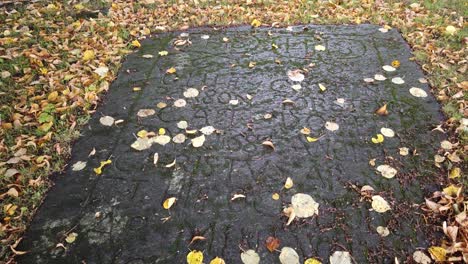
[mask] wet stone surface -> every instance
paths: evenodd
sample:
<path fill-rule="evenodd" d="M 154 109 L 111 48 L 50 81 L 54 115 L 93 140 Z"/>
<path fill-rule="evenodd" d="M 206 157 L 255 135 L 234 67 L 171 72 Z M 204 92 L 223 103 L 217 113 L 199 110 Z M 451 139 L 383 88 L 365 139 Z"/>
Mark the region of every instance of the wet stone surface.
<path fill-rule="evenodd" d="M 285 29 L 269 29 L 234 28 L 217 31 L 202 29 L 188 30 L 191 45 L 173 47 L 181 32 L 163 34 L 142 42 L 142 47 L 128 57 L 103 104 L 83 131 L 83 135 L 74 146 L 71 161 L 65 173 L 55 178 L 55 183 L 18 249 L 31 252 L 17 260 L 21 263 L 183 263 L 190 249 L 203 250 L 206 263 L 218 255 L 229 263 L 241 263 L 240 250 L 254 249 L 260 255 L 261 263 L 279 263 L 277 252 L 271 253 L 265 248 L 265 238 L 273 235 L 281 240 L 281 245 L 294 248 L 302 260 L 311 257 L 321 258 L 326 264 L 334 250 L 349 251 L 357 263 L 392 263 L 395 256 L 403 263 L 417 247 L 427 246 L 426 230 L 417 205 L 432 188 L 431 156 L 440 139 L 429 130 L 440 120 L 439 108 L 433 97 L 417 98 L 408 93 L 411 87 L 419 87 L 429 93 L 428 86 L 417 81 L 423 77 L 420 67 L 410 60 L 410 49 L 395 29 L 383 34 L 376 26 L 310 26 L 306 32 L 300 27 Z M 185 119 L 192 130 L 211 125 L 219 131 L 207 136 L 203 147 L 193 148 L 189 139 L 202 134 L 189 135 L 184 143 L 153 144 L 149 149 L 138 151 L 130 147 L 140 130 L 155 131 L 164 128 L 170 137 L 186 132 L 175 125 Z M 319 214 L 309 218 L 295 219 L 288 227 L 282 212 L 296 192 L 310 194 L 319 204 Z M 390 204 L 391 210 L 382 214 L 372 210 L 370 198 L 363 199 L 353 186 L 369 185 Z M 376 165 L 388 164 L 397 169 L 397 175 L 390 179 L 382 177 L 368 161 L 375 158 Z M 370 142 L 383 126 L 393 129 L 397 135 L 379 144 Z M 292 86 L 299 83 L 288 79 L 288 70 L 309 69 L 297 92 Z M 191 87 L 201 92 L 196 98 L 186 98 L 186 107 L 174 107 L 174 100 L 184 98 L 183 92 Z M 109 127 L 103 126 L 99 120 L 105 114 L 125 122 Z M 385 72 L 381 67 L 398 59 L 402 64 L 395 72 Z M 101 175 L 93 173 L 100 161 L 112 159 Z M 309 142 L 300 131 L 304 127 L 310 128 L 312 137 L 321 137 L 315 142 Z M 375 115 L 375 110 L 385 103 L 389 104 L 389 116 Z M 140 109 L 154 109 L 156 114 L 142 119 L 136 115 Z M 161 206 L 167 197 L 176 197 L 177 201 L 169 211 Z M 366 83 L 363 79 L 382 73 L 388 80 Z M 87 161 L 87 165 L 82 171 L 72 171 L 71 165 L 78 161 Z M 387 226 L 391 234 L 382 238 L 376 231 L 377 226 Z M 335 131 L 326 130 L 325 122 L 336 122 L 340 128 Z M 73 243 L 67 243 L 64 237 L 73 232 L 79 235 Z M 295 182 L 291 189 L 282 188 L 288 176 Z M 408 147 L 411 153 L 405 157 L 399 154 L 400 147 Z M 264 140 L 272 140 L 275 150 L 261 144 Z M 402 77 L 405 84 L 393 84 L 391 78 Z M 207 238 L 190 244 L 192 237 L 197 235 Z M 160 154 L 157 166 L 153 164 L 153 153 Z M 234 194 L 242 194 L 247 197 L 230 201 Z M 315 45 L 324 45 L 325 51 L 315 51 Z M 280 193 L 280 200 L 272 200 L 272 193 Z M 176 67 L 176 74 L 165 73 L 171 67 Z M 162 109 L 155 106 L 164 101 L 168 106 Z M 159 56 L 158 51 L 169 51 L 168 56 Z M 142 58 L 143 54 L 151 54 L 154 58 Z M 282 104 L 288 98 L 295 104 Z M 174 159 L 177 165 L 166 168 Z M 328 89 L 320 91 L 319 82 Z M 132 87 L 141 87 L 141 91 L 134 92 Z M 96 155 L 87 156 L 95 147 Z M 257 62 L 252 69 L 249 62 Z"/>

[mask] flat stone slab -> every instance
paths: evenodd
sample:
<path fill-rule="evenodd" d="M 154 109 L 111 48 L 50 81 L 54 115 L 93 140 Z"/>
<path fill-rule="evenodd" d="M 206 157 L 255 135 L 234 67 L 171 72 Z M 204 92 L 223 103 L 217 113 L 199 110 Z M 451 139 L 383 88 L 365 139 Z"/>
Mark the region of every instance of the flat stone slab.
<path fill-rule="evenodd" d="M 55 179 L 56 185 L 51 189 L 18 250 L 30 251 L 18 259 L 20 263 L 184 263 L 189 250 L 203 250 L 205 264 L 218 255 L 229 263 L 241 263 L 240 253 L 251 248 L 258 253 L 262 263 L 279 263 L 278 252 L 270 253 L 264 244 L 268 236 L 280 239 L 280 249 L 285 246 L 294 248 L 302 261 L 310 257 L 321 258 L 325 264 L 335 251 L 348 251 L 357 263 L 393 263 L 395 256 L 403 263 L 409 259 L 416 248 L 428 246 L 427 230 L 417 205 L 434 189 L 431 157 L 441 137 L 430 129 L 440 121 L 439 106 L 420 79 L 424 77 L 419 66 L 410 59 L 410 49 L 395 29 L 382 33 L 376 25 L 354 26 L 315 26 L 272 29 L 241 27 L 219 30 L 201 29 L 162 34 L 142 42 L 142 47 L 127 58 L 104 103 L 98 110 L 73 148 L 72 158 L 66 171 Z M 319 204 L 318 215 L 294 219 L 289 226 L 282 210 L 291 204 L 291 197 L 298 193 L 308 194 Z M 371 208 L 372 195 L 380 195 L 392 209 L 381 214 Z M 386 178 L 376 169 L 380 165 L 389 165 L 398 172 L 393 178 Z M 371 139 L 381 132 L 381 128 L 390 128 L 396 133 L 393 138 L 386 130 L 383 143 L 374 144 Z M 138 143 L 150 144 L 150 148 L 139 151 L 131 147 L 138 137 L 145 136 L 141 129 L 151 133 Z M 99 122 L 104 115 L 124 122 L 107 127 Z M 402 64 L 394 72 L 385 71 L 382 66 L 391 64 L 396 59 Z M 416 98 L 410 92 L 411 87 L 421 88 L 429 96 Z M 387 102 L 389 115 L 380 117 L 374 111 Z M 194 147 L 190 139 L 202 136 L 201 128 L 206 139 L 200 147 Z M 104 160 L 112 160 L 98 176 L 93 170 Z M 178 198 L 169 210 L 163 209 L 162 202 L 171 197 Z M 75 171 L 71 167 L 79 161 L 87 161 L 85 169 Z M 376 230 L 380 226 L 389 228 L 389 236 L 381 237 Z M 178 134 L 184 134 L 188 139 L 181 144 L 171 141 Z M 359 188 L 370 185 L 375 191 L 363 196 Z M 292 189 L 283 187 L 289 176 L 293 182 Z M 367 80 L 377 74 L 385 76 L 386 80 Z M 188 129 L 178 128 L 178 121 L 187 121 Z M 401 156 L 399 148 L 409 148 L 409 155 Z M 291 72 L 300 68 L 305 79 Z M 309 140 L 300 130 L 310 128 Z M 191 241 L 194 236 L 204 236 L 205 240 Z M 193 92 L 186 91 L 193 87 L 200 93 L 195 97 Z M 159 51 L 168 51 L 168 56 L 160 56 Z M 154 153 L 158 153 L 158 163 L 154 164 Z M 274 193 L 279 193 L 279 200 L 271 198 Z M 176 73 L 166 73 L 173 66 Z M 262 145 L 266 140 L 275 146 Z M 78 235 L 70 239 L 72 232 Z"/>

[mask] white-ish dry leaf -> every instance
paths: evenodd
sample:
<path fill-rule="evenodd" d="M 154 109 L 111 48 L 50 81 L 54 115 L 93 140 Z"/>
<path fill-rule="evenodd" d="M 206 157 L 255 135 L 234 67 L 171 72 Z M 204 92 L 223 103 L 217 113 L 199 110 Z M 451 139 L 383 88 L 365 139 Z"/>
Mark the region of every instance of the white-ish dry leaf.
<path fill-rule="evenodd" d="M 205 135 L 210 135 L 217 130 L 212 126 L 206 126 L 202 128 L 201 127 L 200 132 L 203 133 Z"/>
<path fill-rule="evenodd" d="M 147 149 L 151 147 L 153 142 L 152 143 L 152 139 L 146 138 L 137 138 L 137 140 L 133 143 L 131 145 L 132 148 L 136 150 L 141 151 Z"/>
<path fill-rule="evenodd" d="M 172 140 L 175 143 L 180 144 L 185 142 L 186 138 L 186 136 L 184 134 L 180 133 L 176 135 L 175 135 Z"/>
<path fill-rule="evenodd" d="M 201 38 L 205 40 L 207 40 L 211 37 L 208 35 L 202 35 Z"/>
<path fill-rule="evenodd" d="M 283 264 L 298 264 L 300 263 L 299 259 L 299 255 L 297 253 L 293 248 L 289 247 L 283 247 L 279 256 L 280 263 Z"/>
<path fill-rule="evenodd" d="M 335 251 L 329 259 L 330 260 L 330 264 L 352 264 L 351 257 L 350 253 L 346 251 Z"/>
<path fill-rule="evenodd" d="M 397 174 L 397 170 L 394 168 L 388 165 L 380 165 L 375 169 L 380 172 L 383 177 L 388 178 L 392 178 Z"/>
<path fill-rule="evenodd" d="M 102 66 L 97 68 L 93 71 L 97 74 L 102 78 L 106 77 L 109 70 L 109 68 L 104 66 Z"/>
<path fill-rule="evenodd" d="M 326 49 L 326 47 L 322 45 L 317 45 L 314 47 L 316 51 L 325 51 Z"/>
<path fill-rule="evenodd" d="M 230 105 L 238 105 L 239 104 L 239 100 L 235 99 L 231 100 L 229 102 Z"/>
<path fill-rule="evenodd" d="M 403 84 L 406 82 L 400 77 L 395 77 L 391 79 L 392 83 L 397 84 Z"/>
<path fill-rule="evenodd" d="M 153 55 L 149 54 L 145 54 L 141 56 L 144 58 L 145 58 L 149 59 L 155 57 Z"/>
<path fill-rule="evenodd" d="M 428 264 L 432 263 L 431 259 L 423 252 L 418 250 L 413 253 L 413 259 L 416 263 L 423 264 Z"/>
<path fill-rule="evenodd" d="M 177 124 L 177 127 L 180 129 L 186 129 L 188 126 L 188 122 L 183 120 L 181 122 L 180 120 Z"/>
<path fill-rule="evenodd" d="M 290 80 L 298 82 L 302 82 L 304 80 L 305 76 L 303 75 L 301 70 L 297 69 L 295 70 L 291 70 L 287 72 L 287 76 L 288 76 Z"/>
<path fill-rule="evenodd" d="M 109 116 L 104 116 L 99 119 L 101 120 L 99 120 L 102 125 L 107 126 L 111 126 L 113 125 L 115 120 L 114 119 L 113 117 Z"/>
<path fill-rule="evenodd" d="M 407 156 L 409 153 L 409 149 L 406 147 L 403 147 L 399 148 L 399 154 L 402 156 Z"/>
<path fill-rule="evenodd" d="M 379 74 L 375 74 L 374 79 L 379 81 L 383 81 L 387 79 L 384 75 Z"/>
<path fill-rule="evenodd" d="M 445 140 L 440 143 L 442 144 L 440 144 L 443 149 L 447 150 L 451 150 L 453 148 L 453 144 L 450 142 L 446 140 Z"/>
<path fill-rule="evenodd" d="M 174 159 L 174 161 L 164 166 L 167 168 L 170 168 L 174 166 L 175 166 L 176 162 L 176 159 Z"/>
<path fill-rule="evenodd" d="M 364 82 L 369 83 L 373 83 L 375 80 L 372 78 L 364 78 Z"/>
<path fill-rule="evenodd" d="M 342 107 L 346 106 L 345 105 L 345 99 L 343 98 L 337 98 L 336 103 L 338 105 Z"/>
<path fill-rule="evenodd" d="M 434 157 L 435 162 L 437 163 L 441 163 L 445 161 L 445 157 L 440 155 L 436 154 Z"/>
<path fill-rule="evenodd" d="M 386 28 L 382 28 L 384 27 L 378 29 L 378 30 L 383 33 L 387 33 L 389 30 Z"/>
<path fill-rule="evenodd" d="M 179 107 L 179 108 L 181 107 L 185 107 L 187 103 L 186 102 L 184 99 L 177 99 L 179 100 L 174 101 L 174 105 L 175 107 Z"/>
<path fill-rule="evenodd" d="M 300 84 L 295 84 L 291 86 L 292 89 L 296 91 L 300 91 L 302 88 Z"/>
<path fill-rule="evenodd" d="M 241 253 L 241 261 L 245 264 L 259 264 L 260 262 L 260 256 L 254 250 L 250 249 L 246 251 Z"/>
<path fill-rule="evenodd" d="M 423 89 L 415 87 L 413 87 L 409 89 L 410 94 L 414 96 L 419 98 L 423 98 L 428 96 L 426 92 Z"/>
<path fill-rule="evenodd" d="M 156 167 L 159 159 L 159 154 L 158 153 L 154 153 L 153 158 L 153 163 Z"/>
<path fill-rule="evenodd" d="M 335 131 L 339 129 L 339 125 L 337 123 L 331 122 L 326 122 L 325 127 L 327 130 L 331 131 Z"/>
<path fill-rule="evenodd" d="M 383 127 L 380 131 L 383 136 L 388 137 L 390 138 L 395 136 L 395 132 L 392 129 Z"/>
<path fill-rule="evenodd" d="M 86 167 L 87 163 L 86 161 L 79 161 L 75 163 L 72 166 L 72 171 L 80 171 L 84 169 Z"/>
<path fill-rule="evenodd" d="M 204 144 L 205 140 L 205 136 L 204 134 L 200 136 L 192 139 L 191 142 L 192 142 L 192 146 L 196 148 L 200 147 Z"/>
<path fill-rule="evenodd" d="M 142 118 L 154 115 L 157 112 L 153 109 L 141 109 L 137 112 L 137 116 Z"/>
<path fill-rule="evenodd" d="M 157 136 L 152 138 L 152 142 L 159 144 L 164 146 L 165 145 L 171 141 L 171 137 L 167 135 L 159 135 Z"/>
<path fill-rule="evenodd" d="M 379 213 L 384 213 L 391 209 L 390 205 L 388 203 L 384 198 L 379 195 L 376 195 L 372 196 L 372 201 L 371 205 L 374 210 Z"/>
<path fill-rule="evenodd" d="M 242 194 L 234 194 L 232 198 L 231 197 L 231 201 L 233 201 L 240 198 L 246 198 L 246 196 Z"/>
<path fill-rule="evenodd" d="M 384 65 L 382 68 L 383 70 L 388 72 L 392 72 L 396 70 L 395 68 L 389 65 Z"/>
<path fill-rule="evenodd" d="M 389 227 L 378 226 L 376 229 L 377 232 L 380 236 L 385 237 L 389 235 L 390 233 L 389 229 L 387 228 Z"/>
<path fill-rule="evenodd" d="M 197 89 L 193 88 L 189 88 L 183 93 L 184 97 L 189 98 L 193 98 L 198 96 L 199 95 L 199 91 Z"/>
<path fill-rule="evenodd" d="M 294 195 L 293 195 L 291 199 L 291 203 L 292 207 L 294 210 L 296 217 L 303 218 L 305 218 L 310 217 L 314 215 L 318 215 L 319 210 L 318 212 L 319 205 L 310 195 L 302 193 L 298 193 Z"/>

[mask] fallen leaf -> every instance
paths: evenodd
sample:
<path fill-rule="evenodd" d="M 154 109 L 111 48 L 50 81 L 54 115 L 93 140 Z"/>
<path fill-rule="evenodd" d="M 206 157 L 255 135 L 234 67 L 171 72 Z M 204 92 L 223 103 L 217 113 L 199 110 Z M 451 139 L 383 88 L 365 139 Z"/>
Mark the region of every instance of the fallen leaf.
<path fill-rule="evenodd" d="M 326 91 L 327 87 L 326 89 L 325 85 L 321 84 L 320 82 L 318 85 L 321 92 L 322 92 Z"/>
<path fill-rule="evenodd" d="M 296 91 L 300 91 L 302 88 L 300 84 L 295 84 L 291 86 L 292 89 Z"/>
<path fill-rule="evenodd" d="M 430 258 L 423 252 L 418 250 L 413 253 L 413 259 L 416 263 L 423 264 L 430 264 L 432 262 Z"/>
<path fill-rule="evenodd" d="M 168 74 L 172 74 L 176 73 L 177 69 L 176 71 L 176 68 L 172 67 L 166 70 L 167 75 Z"/>
<path fill-rule="evenodd" d="M 201 127 L 200 132 L 203 133 L 205 135 L 210 135 L 217 130 L 212 126 L 206 126 L 202 128 Z"/>
<path fill-rule="evenodd" d="M 389 229 L 387 227 L 379 226 L 376 229 L 377 233 L 382 237 L 385 237 L 389 235 L 390 233 Z"/>
<path fill-rule="evenodd" d="M 303 218 L 305 218 L 310 217 L 314 215 L 318 215 L 319 210 L 318 212 L 319 205 L 310 195 L 302 193 L 298 193 L 294 195 L 293 195 L 291 199 L 291 204 L 294 211 L 296 217 Z"/>
<path fill-rule="evenodd" d="M 372 78 L 364 78 L 364 82 L 369 83 L 373 83 L 375 80 Z"/>
<path fill-rule="evenodd" d="M 205 35 L 201 35 L 201 39 L 207 40 L 211 37 L 209 35 L 203 34 Z"/>
<path fill-rule="evenodd" d="M 88 61 L 94 59 L 95 55 L 93 50 L 86 50 L 83 54 L 83 59 L 84 61 Z"/>
<path fill-rule="evenodd" d="M 164 146 L 164 145 L 168 144 L 171 140 L 171 137 L 166 135 L 159 135 L 157 136 L 153 138 L 152 137 L 152 142 L 159 144 Z"/>
<path fill-rule="evenodd" d="M 287 72 L 287 76 L 288 76 L 290 80 L 298 82 L 302 82 L 304 80 L 305 76 L 303 75 L 301 70 L 297 69 L 295 70 L 290 70 Z"/>
<path fill-rule="evenodd" d="M 451 150 L 453 148 L 453 144 L 449 141 L 445 140 L 440 143 L 442 144 L 440 144 L 443 149 L 447 150 Z"/>
<path fill-rule="evenodd" d="M 256 28 L 257 27 L 261 26 L 261 22 L 259 20 L 255 19 L 253 19 L 251 23 L 251 26 Z"/>
<path fill-rule="evenodd" d="M 273 193 L 272 195 L 272 199 L 275 200 L 279 200 L 280 196 L 278 193 Z"/>
<path fill-rule="evenodd" d="M 322 262 L 317 259 L 313 258 L 309 258 L 305 260 L 304 264 L 322 264 Z"/>
<path fill-rule="evenodd" d="M 235 99 L 231 100 L 229 102 L 230 105 L 238 105 L 239 104 L 239 100 Z"/>
<path fill-rule="evenodd" d="M 109 70 L 109 68 L 104 66 L 100 67 L 99 67 L 94 70 L 94 72 L 100 76 L 102 78 L 106 77 Z"/>
<path fill-rule="evenodd" d="M 391 79 L 391 82 L 395 84 L 403 84 L 406 82 L 400 77 L 395 77 Z"/>
<path fill-rule="evenodd" d="M 78 234 L 74 232 L 70 233 L 69 233 L 65 239 L 66 242 L 70 244 L 74 242 L 75 242 L 76 238 L 77 238 Z"/>
<path fill-rule="evenodd" d="M 158 153 L 154 153 L 153 158 L 153 163 L 156 167 L 159 159 L 159 154 Z"/>
<path fill-rule="evenodd" d="M 374 112 L 376 113 L 376 114 L 381 116 L 385 116 L 389 114 L 387 110 L 387 104 L 385 104 Z"/>
<path fill-rule="evenodd" d="M 285 189 L 289 189 L 293 187 L 293 181 L 289 176 L 286 180 L 286 183 L 285 181 L 284 187 Z"/>
<path fill-rule="evenodd" d="M 409 89 L 410 94 L 416 97 L 421 98 L 427 97 L 427 94 L 423 89 L 415 87 L 413 87 Z"/>
<path fill-rule="evenodd" d="M 249 63 L 248 67 L 250 68 L 254 68 L 256 66 L 256 62 L 252 61 L 250 62 Z"/>
<path fill-rule="evenodd" d="M 386 80 L 386 77 L 380 74 L 376 74 L 374 77 L 375 80 L 382 81 Z"/>
<path fill-rule="evenodd" d="M 319 140 L 319 138 L 318 138 L 307 136 L 306 139 L 309 143 L 315 142 Z"/>
<path fill-rule="evenodd" d="M 131 145 L 132 148 L 136 150 L 141 151 L 149 148 L 152 146 L 153 140 L 148 138 L 137 138 L 137 140 L 133 143 Z"/>
<path fill-rule="evenodd" d="M 196 148 L 200 147 L 204 144 L 205 140 L 205 135 L 201 135 L 201 136 L 194 138 L 191 140 L 192 144 L 192 146 Z"/>
<path fill-rule="evenodd" d="M 397 170 L 394 168 L 388 165 L 380 165 L 375 169 L 380 172 L 383 177 L 388 178 L 392 178 L 397 174 Z"/>
<path fill-rule="evenodd" d="M 188 126 L 188 122 L 186 121 L 180 121 L 177 123 L 177 127 L 180 129 L 186 129 Z"/>
<path fill-rule="evenodd" d="M 84 169 L 86 167 L 87 163 L 88 162 L 83 161 L 79 161 L 75 163 L 72 166 L 72 171 L 80 171 Z"/>
<path fill-rule="evenodd" d="M 167 56 L 168 55 L 168 51 L 161 51 L 157 53 L 161 56 Z"/>
<path fill-rule="evenodd" d="M 173 165 L 174 167 L 176 163 L 176 159 L 174 159 L 174 161 L 164 166 L 164 167 L 169 168 L 173 167 Z"/>
<path fill-rule="evenodd" d="M 339 129 L 339 125 L 337 123 L 331 122 L 326 122 L 325 127 L 327 130 L 331 131 L 335 131 Z"/>
<path fill-rule="evenodd" d="M 371 140 L 374 144 L 378 144 L 383 142 L 384 140 L 384 136 L 381 134 L 377 134 L 376 137 L 372 137 Z"/>
<path fill-rule="evenodd" d="M 202 264 L 203 262 L 203 253 L 201 251 L 193 250 L 195 251 L 190 251 L 187 256 L 187 264 Z"/>
<path fill-rule="evenodd" d="M 455 26 L 450 25 L 445 28 L 445 33 L 449 35 L 453 35 L 452 36 L 457 32 L 457 28 L 453 27 Z"/>
<path fill-rule="evenodd" d="M 259 264 L 260 262 L 260 257 L 254 250 L 250 249 L 246 251 L 241 253 L 241 261 L 245 264 Z"/>
<path fill-rule="evenodd" d="M 452 168 L 451 172 L 450 170 L 449 177 L 450 179 L 459 178 L 461 174 L 461 169 L 457 167 L 453 167 L 455 168 Z"/>
<path fill-rule="evenodd" d="M 395 68 L 396 68 L 400 67 L 400 63 L 401 64 L 399 60 L 394 60 L 393 62 L 392 60 L 391 66 Z"/>
<path fill-rule="evenodd" d="M 452 185 L 449 186 L 443 189 L 443 193 L 446 195 L 453 197 L 457 197 L 459 193 L 459 192 L 461 189 L 461 187 L 456 186 L 452 184 Z"/>
<path fill-rule="evenodd" d="M 189 98 L 194 98 L 198 96 L 199 95 L 199 91 L 197 89 L 193 88 L 189 88 L 183 93 L 184 97 Z"/>
<path fill-rule="evenodd" d="M 131 43 L 132 46 L 136 48 L 140 48 L 141 47 L 141 43 L 137 40 L 133 40 Z"/>
<path fill-rule="evenodd" d="M 280 263 L 283 264 L 299 264 L 299 256 L 295 250 L 293 248 L 289 247 L 283 247 L 279 256 Z"/>
<path fill-rule="evenodd" d="M 389 65 L 385 65 L 381 68 L 384 70 L 388 72 L 392 72 L 396 70 L 395 68 Z"/>
<path fill-rule="evenodd" d="M 290 224 L 294 219 L 296 216 L 295 211 L 294 213 L 294 209 L 291 205 L 290 207 L 284 208 L 283 212 L 288 218 L 288 222 L 287 220 L 286 226 L 290 225 Z"/>
<path fill-rule="evenodd" d="M 268 140 L 267 140 L 263 142 L 262 141 L 262 145 L 267 146 L 273 149 L 274 151 L 275 149 L 275 147 L 272 141 Z"/>
<path fill-rule="evenodd" d="M 376 212 L 381 213 L 388 212 L 386 211 L 391 210 L 391 208 L 387 201 L 379 195 L 375 195 L 373 196 L 372 197 L 372 204 L 371 202 L 372 207 Z"/>
<path fill-rule="evenodd" d="M 270 236 L 266 239 L 265 243 L 267 248 L 270 252 L 274 252 L 279 246 L 280 244 L 280 240 L 277 238 Z"/>
<path fill-rule="evenodd" d="M 141 118 L 142 118 L 154 115 L 157 112 L 153 109 L 141 109 L 137 112 L 137 116 Z"/>
<path fill-rule="evenodd" d="M 314 49 L 317 51 L 325 51 L 326 50 L 325 46 L 321 45 L 315 45 Z"/>
<path fill-rule="evenodd" d="M 153 55 L 149 54 L 145 54 L 141 56 L 144 58 L 145 58 L 149 59 L 155 57 Z"/>
<path fill-rule="evenodd" d="M 392 129 L 383 127 L 380 131 L 382 135 L 386 137 L 391 138 L 395 136 L 395 132 Z"/>
<path fill-rule="evenodd" d="M 189 244 L 189 245 L 199 240 L 205 240 L 207 239 L 203 236 L 194 236 L 191 240 Z"/>
<path fill-rule="evenodd" d="M 446 251 L 443 247 L 431 246 L 428 250 L 431 256 L 435 261 L 440 262 L 446 261 L 446 256 L 447 252 Z"/>
<path fill-rule="evenodd" d="M 109 116 L 104 116 L 99 119 L 101 120 L 99 120 L 102 125 L 107 126 L 111 126 L 113 125 L 115 120 L 114 119 L 113 117 Z"/>
<path fill-rule="evenodd" d="M 409 149 L 406 147 L 403 147 L 399 148 L 399 154 L 403 156 L 407 156 L 409 153 Z"/>
<path fill-rule="evenodd" d="M 177 199 L 176 197 L 169 197 L 171 198 L 167 198 L 163 203 L 163 208 L 167 210 L 171 208 L 173 206 Z"/>
<path fill-rule="evenodd" d="M 217 257 L 215 258 L 209 262 L 211 263 L 209 264 L 225 264 L 225 261 L 221 258 Z"/>
<path fill-rule="evenodd" d="M 335 251 L 330 258 L 330 264 L 352 264 L 351 257 L 350 253 L 345 251 Z"/>
<path fill-rule="evenodd" d="M 100 166 L 96 168 L 94 168 L 94 172 L 98 175 L 102 174 L 102 168 L 106 166 L 107 165 L 111 164 L 113 162 L 110 160 L 105 160 L 107 161 L 102 161 L 100 162 Z"/>
<path fill-rule="evenodd" d="M 312 132 L 311 131 L 309 128 L 305 127 L 301 129 L 300 132 L 301 134 L 308 135 Z"/>
<path fill-rule="evenodd" d="M 231 201 L 233 201 L 240 198 L 246 198 L 246 196 L 242 194 L 234 194 L 232 198 L 231 197 Z"/>
<path fill-rule="evenodd" d="M 184 134 L 178 133 L 180 134 L 175 135 L 172 139 L 173 142 L 179 144 L 184 143 L 186 139 L 186 136 Z"/>
<path fill-rule="evenodd" d="M 183 99 L 179 99 L 175 101 L 174 102 L 174 106 L 179 108 L 181 107 L 185 107 L 186 105 L 186 101 Z"/>

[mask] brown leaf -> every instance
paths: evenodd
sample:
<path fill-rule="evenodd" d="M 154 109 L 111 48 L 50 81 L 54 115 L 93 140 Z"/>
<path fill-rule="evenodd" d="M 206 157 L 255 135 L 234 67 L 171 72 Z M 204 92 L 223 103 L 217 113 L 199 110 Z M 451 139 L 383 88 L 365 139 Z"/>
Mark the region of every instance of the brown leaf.
<path fill-rule="evenodd" d="M 378 115 L 385 116 L 389 114 L 387 110 L 387 104 L 384 104 L 383 106 L 378 109 L 377 109 L 375 113 Z"/>
<path fill-rule="evenodd" d="M 267 140 L 263 142 L 262 141 L 262 145 L 270 147 L 274 150 L 275 150 L 275 147 L 273 143 L 271 142 L 273 141 Z"/>
<path fill-rule="evenodd" d="M 267 248 L 270 252 L 276 251 L 275 250 L 279 247 L 280 243 L 280 240 L 277 238 L 270 236 L 266 239 L 265 243 Z"/>
<path fill-rule="evenodd" d="M 189 244 L 189 245 L 199 240 L 205 240 L 207 239 L 203 236 L 194 236 Z"/>

